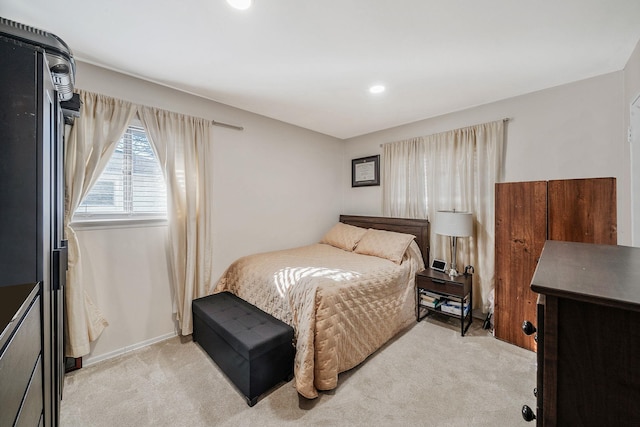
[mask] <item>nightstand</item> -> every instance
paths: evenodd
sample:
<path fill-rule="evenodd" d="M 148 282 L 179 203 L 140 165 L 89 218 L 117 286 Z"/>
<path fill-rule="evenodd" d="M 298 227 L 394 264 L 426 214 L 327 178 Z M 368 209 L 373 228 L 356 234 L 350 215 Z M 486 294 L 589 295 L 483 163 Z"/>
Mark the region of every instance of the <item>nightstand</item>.
<path fill-rule="evenodd" d="M 460 319 L 461 335 L 463 337 L 472 322 L 472 274 L 464 274 L 454 277 L 447 274 L 431 269 L 426 269 L 416 274 L 416 318 L 418 322 L 433 312 Z"/>

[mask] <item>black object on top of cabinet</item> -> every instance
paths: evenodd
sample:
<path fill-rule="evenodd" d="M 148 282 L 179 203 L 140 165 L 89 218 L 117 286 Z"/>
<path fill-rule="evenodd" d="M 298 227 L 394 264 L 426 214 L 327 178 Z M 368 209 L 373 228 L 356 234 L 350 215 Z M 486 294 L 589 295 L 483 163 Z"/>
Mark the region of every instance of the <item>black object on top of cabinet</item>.
<path fill-rule="evenodd" d="M 75 62 L 71 50 L 65 42 L 55 35 L 42 30 L 0 17 L 0 34 L 12 39 L 22 41 L 34 46 L 41 48 L 45 53 L 48 66 L 59 101 L 66 101 L 72 99 L 75 80 Z"/>

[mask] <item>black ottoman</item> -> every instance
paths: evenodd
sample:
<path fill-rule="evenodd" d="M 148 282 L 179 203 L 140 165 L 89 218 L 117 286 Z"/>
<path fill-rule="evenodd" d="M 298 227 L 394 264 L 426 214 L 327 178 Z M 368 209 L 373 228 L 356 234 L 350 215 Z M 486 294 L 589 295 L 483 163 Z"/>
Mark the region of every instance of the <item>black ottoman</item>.
<path fill-rule="evenodd" d="M 259 396 L 283 380 L 287 381 L 292 378 L 294 353 L 293 339 L 294 335 L 293 328 L 229 292 L 223 292 L 192 300 L 193 318 L 193 340 L 198 342 L 226 375 L 244 395 L 249 406 L 254 406 Z"/>

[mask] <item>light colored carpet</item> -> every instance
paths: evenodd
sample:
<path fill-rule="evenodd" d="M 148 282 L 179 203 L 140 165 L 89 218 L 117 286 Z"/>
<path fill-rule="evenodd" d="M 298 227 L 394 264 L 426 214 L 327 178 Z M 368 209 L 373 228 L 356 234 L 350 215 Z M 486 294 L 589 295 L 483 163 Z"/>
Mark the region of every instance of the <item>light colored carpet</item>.
<path fill-rule="evenodd" d="M 535 400 L 532 394 L 536 379 L 535 353 L 497 340 L 481 327 L 481 322 L 476 319 L 465 337 L 460 337 L 459 326 L 451 319 L 432 316 L 409 328 L 357 367 L 340 375 L 338 389 L 321 393 L 318 399 L 308 400 L 298 395 L 291 383 L 284 383 L 262 396 L 254 407 L 248 407 L 245 400 L 200 347 L 188 339 L 176 337 L 107 361 L 81 369 L 66 376 L 61 412 L 61 427 L 88 426 L 272 426 L 295 425 L 342 426 L 403 426 L 411 424 L 425 426 L 512 426 L 525 424 L 519 413 L 523 403 L 535 407 Z"/>

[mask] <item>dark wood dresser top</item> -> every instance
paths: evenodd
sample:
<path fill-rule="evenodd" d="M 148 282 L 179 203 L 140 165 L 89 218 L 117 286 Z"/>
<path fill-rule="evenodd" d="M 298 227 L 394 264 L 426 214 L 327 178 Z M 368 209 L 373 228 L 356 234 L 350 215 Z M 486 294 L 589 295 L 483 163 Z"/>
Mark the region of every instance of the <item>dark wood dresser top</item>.
<path fill-rule="evenodd" d="M 640 248 L 622 246 L 554 241 L 546 241 L 542 254 L 531 283 L 531 289 L 538 293 L 630 310 L 640 311 Z"/>

